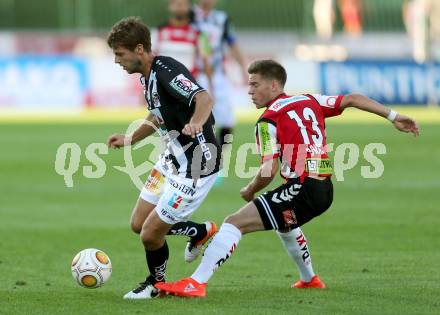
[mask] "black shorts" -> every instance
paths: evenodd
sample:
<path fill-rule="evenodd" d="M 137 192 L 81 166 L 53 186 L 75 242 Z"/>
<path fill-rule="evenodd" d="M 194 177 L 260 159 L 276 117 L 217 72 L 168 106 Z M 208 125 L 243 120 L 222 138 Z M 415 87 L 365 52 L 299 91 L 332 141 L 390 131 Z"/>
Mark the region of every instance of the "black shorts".
<path fill-rule="evenodd" d="M 299 179 L 291 179 L 286 183 L 273 190 L 267 192 L 257 198 L 253 201 L 257 208 L 261 217 L 266 230 L 278 230 L 288 228 L 295 228 L 304 224 L 323 213 L 331 206 L 333 199 L 333 187 L 330 176 L 323 180 L 314 179 L 307 176 L 302 184 Z"/>

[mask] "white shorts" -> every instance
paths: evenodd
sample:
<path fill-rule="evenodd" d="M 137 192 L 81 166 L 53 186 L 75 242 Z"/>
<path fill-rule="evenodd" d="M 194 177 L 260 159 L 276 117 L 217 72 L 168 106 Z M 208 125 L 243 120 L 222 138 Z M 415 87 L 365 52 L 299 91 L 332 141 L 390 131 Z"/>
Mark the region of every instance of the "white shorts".
<path fill-rule="evenodd" d="M 213 113 L 216 123 L 219 127 L 223 127 L 232 128 L 235 123 L 234 113 L 231 98 L 231 93 L 230 82 L 225 73 L 221 71 L 218 71 L 213 74 L 213 80 L 214 92 L 210 91 L 210 87 L 206 75 L 204 74 L 199 75 L 197 78 L 198 83 L 213 95 L 214 101 Z"/>
<path fill-rule="evenodd" d="M 198 179 L 195 185 L 193 179 L 176 176 L 164 171 L 158 161 L 152 170 L 140 194 L 140 198 L 152 204 L 156 205 L 155 210 L 163 222 L 170 224 L 174 224 L 178 222 L 187 221 L 204 200 L 216 180 L 218 173 L 202 178 Z"/>

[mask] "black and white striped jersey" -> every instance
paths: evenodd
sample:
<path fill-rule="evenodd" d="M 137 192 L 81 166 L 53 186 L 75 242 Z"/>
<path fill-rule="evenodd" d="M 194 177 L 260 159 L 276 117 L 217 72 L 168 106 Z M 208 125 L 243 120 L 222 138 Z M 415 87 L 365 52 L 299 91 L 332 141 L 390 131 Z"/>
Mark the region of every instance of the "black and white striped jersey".
<path fill-rule="evenodd" d="M 144 87 L 145 98 L 148 104 L 148 109 L 154 116 L 159 126 L 159 132 L 166 143 L 166 148 L 160 157 L 163 166 L 165 170 L 174 174 L 188 178 L 194 178 L 205 177 L 218 172 L 220 167 L 221 149 L 216 140 L 214 126 L 215 122 L 212 113 L 203 127 L 203 131 L 194 138 L 182 134 L 182 128 L 190 121 L 195 109 L 194 95 L 204 90 L 196 81 L 185 66 L 173 58 L 164 56 L 156 56 L 153 60 L 148 78 L 141 77 L 141 82 Z"/>
<path fill-rule="evenodd" d="M 235 32 L 230 22 L 228 14 L 223 11 L 215 9 L 211 10 L 208 15 L 196 4 L 193 9 L 195 23 L 201 32 L 207 36 L 212 53 L 209 59 L 210 65 L 213 71 L 213 72 L 224 71 L 224 61 L 225 59 L 224 44 L 230 46 L 236 43 L 237 40 Z"/>

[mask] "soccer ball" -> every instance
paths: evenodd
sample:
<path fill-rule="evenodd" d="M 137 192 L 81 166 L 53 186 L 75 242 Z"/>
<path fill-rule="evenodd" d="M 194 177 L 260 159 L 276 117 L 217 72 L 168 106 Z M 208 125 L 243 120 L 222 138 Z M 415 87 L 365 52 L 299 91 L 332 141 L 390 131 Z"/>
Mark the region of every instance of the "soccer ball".
<path fill-rule="evenodd" d="M 71 266 L 72 275 L 78 284 L 86 288 L 97 288 L 103 285 L 110 278 L 112 270 L 111 262 L 108 256 L 103 251 L 92 248 L 81 250 L 75 257 L 74 256 Z"/>

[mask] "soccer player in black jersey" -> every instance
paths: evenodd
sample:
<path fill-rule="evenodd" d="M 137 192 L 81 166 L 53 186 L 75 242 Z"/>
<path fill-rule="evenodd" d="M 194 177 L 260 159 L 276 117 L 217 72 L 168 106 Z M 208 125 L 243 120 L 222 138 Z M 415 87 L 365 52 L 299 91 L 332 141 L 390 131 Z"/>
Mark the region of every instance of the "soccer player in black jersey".
<path fill-rule="evenodd" d="M 108 44 L 113 50 L 116 63 L 129 73 L 140 73 L 149 112 L 144 123 L 130 135 L 116 134 L 109 137 L 108 144 L 110 148 L 118 148 L 136 143 L 158 131 L 166 143 L 166 149 L 159 157 L 158 161 L 149 176 L 132 213 L 131 226 L 133 231 L 139 234 L 145 249 L 149 275 L 137 288 L 127 293 L 123 298 L 130 299 L 146 299 L 158 295 L 153 285 L 164 280 L 169 253 L 165 235 L 170 234 L 191 236 L 185 252 L 186 261 L 194 260 L 200 252 L 201 246 L 218 230 L 214 222 L 199 224 L 187 220 L 200 205 L 216 180 L 220 166 L 221 148 L 217 143 L 214 131 L 214 119 L 211 112 L 213 104 L 212 98 L 196 81 L 186 67 L 172 57 L 156 56 L 151 51 L 150 31 L 138 18 L 130 17 L 122 20 L 114 25 L 107 39 Z"/>

